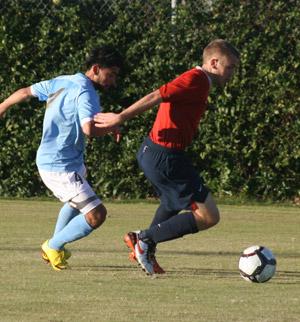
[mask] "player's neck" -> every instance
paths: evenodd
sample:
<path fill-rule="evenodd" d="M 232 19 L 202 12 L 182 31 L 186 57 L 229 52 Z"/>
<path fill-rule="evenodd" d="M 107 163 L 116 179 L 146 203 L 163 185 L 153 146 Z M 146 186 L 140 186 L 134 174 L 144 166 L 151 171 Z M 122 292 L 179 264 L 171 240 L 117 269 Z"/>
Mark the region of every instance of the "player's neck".
<path fill-rule="evenodd" d="M 216 79 L 218 76 L 216 74 L 212 72 L 210 67 L 209 65 L 203 64 L 201 67 L 201 68 L 206 74 L 209 78 L 211 82 L 210 81 L 211 85 L 215 85 L 217 82 L 216 83 Z"/>

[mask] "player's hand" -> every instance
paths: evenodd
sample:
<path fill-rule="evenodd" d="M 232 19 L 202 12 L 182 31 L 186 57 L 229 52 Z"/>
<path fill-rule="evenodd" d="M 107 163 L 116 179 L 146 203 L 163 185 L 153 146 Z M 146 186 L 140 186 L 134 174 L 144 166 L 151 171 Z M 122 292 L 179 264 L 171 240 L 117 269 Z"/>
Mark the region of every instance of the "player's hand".
<path fill-rule="evenodd" d="M 122 123 L 122 121 L 120 115 L 115 113 L 99 113 L 94 116 L 94 118 L 95 126 L 99 128 L 107 128 L 116 126 Z"/>
<path fill-rule="evenodd" d="M 119 143 L 121 139 L 121 135 L 122 137 L 120 130 L 120 129 L 121 128 L 117 127 L 113 130 L 112 134 L 113 133 L 114 138 L 117 144 L 118 143 Z"/>

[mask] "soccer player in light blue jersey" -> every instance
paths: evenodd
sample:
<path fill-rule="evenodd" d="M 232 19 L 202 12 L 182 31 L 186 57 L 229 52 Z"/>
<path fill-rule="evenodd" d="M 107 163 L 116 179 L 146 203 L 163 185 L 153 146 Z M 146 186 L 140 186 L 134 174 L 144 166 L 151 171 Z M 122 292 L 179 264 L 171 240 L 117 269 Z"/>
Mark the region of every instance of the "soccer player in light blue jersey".
<path fill-rule="evenodd" d="M 59 213 L 53 236 L 42 244 L 42 258 L 50 263 L 55 270 L 62 270 L 68 268 L 67 259 L 72 255 L 65 245 L 87 236 L 105 221 L 107 211 L 100 199 L 95 193 L 85 178 L 86 172 L 84 162 L 85 136 L 90 137 L 102 136 L 108 133 L 114 133 L 118 139 L 118 127 L 113 127 L 106 129 L 100 129 L 94 126 L 93 116 L 101 111 L 100 98 L 96 90 L 100 88 L 107 89 L 116 85 L 117 77 L 123 64 L 122 57 L 116 49 L 110 46 L 94 47 L 86 61 L 86 72 L 72 75 L 61 76 L 34 84 L 16 91 L 0 104 L 0 119 L 11 106 L 33 97 L 37 98 L 41 101 L 46 101 L 46 108 L 43 125 L 43 132 L 41 142 L 37 152 L 36 162 L 41 177 L 44 183 L 53 193 L 64 204 Z"/>

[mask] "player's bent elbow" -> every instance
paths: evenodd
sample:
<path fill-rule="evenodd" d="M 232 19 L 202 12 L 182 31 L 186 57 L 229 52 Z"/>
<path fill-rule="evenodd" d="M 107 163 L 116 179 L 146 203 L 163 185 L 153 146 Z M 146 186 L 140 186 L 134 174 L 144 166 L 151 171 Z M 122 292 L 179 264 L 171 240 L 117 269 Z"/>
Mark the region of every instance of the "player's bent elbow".
<path fill-rule="evenodd" d="M 92 122 L 86 122 L 88 123 L 84 123 L 82 126 L 82 130 L 85 135 L 89 138 L 93 137 L 93 131 Z"/>
<path fill-rule="evenodd" d="M 99 128 L 95 127 L 94 122 L 90 121 L 92 122 L 88 122 L 82 125 L 82 130 L 85 135 L 89 138 L 95 137 L 99 137 L 103 136 L 111 131 L 105 128 Z"/>
<path fill-rule="evenodd" d="M 87 122 L 81 125 L 82 131 L 86 136 L 90 137 L 92 134 L 92 128 L 91 123 L 93 122 Z"/>

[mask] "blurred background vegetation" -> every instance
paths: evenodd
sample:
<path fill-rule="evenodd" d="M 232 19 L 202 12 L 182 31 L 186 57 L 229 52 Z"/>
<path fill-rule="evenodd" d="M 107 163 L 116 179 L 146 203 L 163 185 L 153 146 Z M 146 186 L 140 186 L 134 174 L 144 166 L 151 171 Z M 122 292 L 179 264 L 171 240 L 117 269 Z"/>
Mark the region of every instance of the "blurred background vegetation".
<path fill-rule="evenodd" d="M 108 93 L 100 93 L 104 111 L 119 111 L 143 96 L 188 69 L 201 64 L 201 52 L 208 42 L 216 38 L 226 38 L 241 51 L 241 63 L 235 76 L 224 92 L 212 91 L 210 101 L 217 109 L 209 111 L 201 122 L 199 133 L 189 151 L 206 182 L 216 196 L 238 196 L 244 198 L 279 201 L 288 200 L 299 201 L 300 189 L 300 15 L 298 0 L 242 1 L 177 1 L 177 7 L 172 9 L 170 0 L 153 0 L 149 1 L 127 0 L 108 1 L 100 0 L 47 0 L 43 1 L 27 0 L 11 0 L 0 4 L 0 80 L 1 86 L 0 97 L 1 101 L 18 88 L 62 74 L 72 74 L 82 70 L 82 64 L 89 49 L 95 45 L 108 43 L 117 46 L 126 59 L 126 67 L 120 78 L 118 88 Z M 123 138 L 121 144 L 115 144 L 111 136 L 89 140 L 87 147 L 86 162 L 89 171 L 89 180 L 101 197 L 121 199 L 152 198 L 154 192 L 138 168 L 135 157 L 138 147 L 150 130 L 157 110 L 154 109 L 126 123 L 122 128 Z M 34 100 L 12 108 L 0 122 L 0 197 L 20 197 L 47 196 L 48 192 L 39 178 L 35 164 L 35 156 L 41 136 L 44 106 Z"/>

